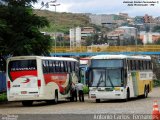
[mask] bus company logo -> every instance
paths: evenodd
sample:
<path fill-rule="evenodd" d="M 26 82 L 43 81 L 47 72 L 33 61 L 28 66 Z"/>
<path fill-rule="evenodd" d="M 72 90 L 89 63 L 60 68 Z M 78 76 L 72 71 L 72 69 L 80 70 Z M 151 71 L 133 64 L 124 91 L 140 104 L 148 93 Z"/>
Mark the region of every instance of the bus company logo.
<path fill-rule="evenodd" d="M 30 81 L 30 79 L 28 77 L 26 80 L 21 83 L 29 83 Z"/>
<path fill-rule="evenodd" d="M 11 71 L 25 71 L 32 70 L 36 70 L 36 68 L 34 67 L 28 67 L 24 68 L 11 68 Z"/>

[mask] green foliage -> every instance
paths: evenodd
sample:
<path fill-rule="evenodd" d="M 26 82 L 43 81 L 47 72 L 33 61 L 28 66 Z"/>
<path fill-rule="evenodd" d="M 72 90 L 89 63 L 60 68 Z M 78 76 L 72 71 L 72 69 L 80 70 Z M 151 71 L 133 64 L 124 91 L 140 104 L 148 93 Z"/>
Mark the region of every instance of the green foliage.
<path fill-rule="evenodd" d="M 50 23 L 50 25 L 44 28 L 40 29 L 41 31 L 50 32 L 62 32 L 66 34 L 69 34 L 69 29 L 74 27 L 81 26 L 79 27 L 88 26 L 94 26 L 89 23 L 89 18 L 85 15 L 79 14 L 65 13 L 65 12 L 63 13 L 53 12 L 45 10 L 36 10 L 33 12 L 39 16 L 42 16 L 47 18 Z"/>
<path fill-rule="evenodd" d="M 156 87 L 160 87 L 160 80 L 153 80 L 153 86 Z"/>
<path fill-rule="evenodd" d="M 40 33 L 39 29 L 46 26 L 49 26 L 49 23 L 46 18 L 35 15 L 32 10 L 31 5 L 32 1 L 34 3 L 38 1 L 36 0 L 16 0 L 18 1 L 12 0 L 2 0 L 9 4 L 7 6 L 5 5 L 1 5 L 0 8 L 0 46 L 1 50 L 0 52 L 4 55 L 9 55 L 7 54 L 14 55 L 48 55 L 51 45 L 51 38 Z"/>
<path fill-rule="evenodd" d="M 155 26 L 152 31 L 153 32 L 160 32 L 160 26 Z"/>
<path fill-rule="evenodd" d="M 160 45 L 160 37 L 155 43 L 155 44 Z"/>
<path fill-rule="evenodd" d="M 6 93 L 2 93 L 1 95 L 0 93 L 0 102 L 7 101 L 7 97 Z"/>
<path fill-rule="evenodd" d="M 143 45 L 143 43 L 141 39 L 137 39 L 137 45 Z"/>
<path fill-rule="evenodd" d="M 88 86 L 85 85 L 83 89 L 84 94 L 88 94 L 89 93 L 89 89 Z"/>

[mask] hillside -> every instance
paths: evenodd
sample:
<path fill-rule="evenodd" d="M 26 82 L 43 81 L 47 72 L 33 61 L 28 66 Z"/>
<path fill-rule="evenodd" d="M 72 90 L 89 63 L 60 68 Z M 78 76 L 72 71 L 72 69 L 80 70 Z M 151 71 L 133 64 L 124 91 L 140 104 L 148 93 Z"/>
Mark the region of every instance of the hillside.
<path fill-rule="evenodd" d="M 67 13 L 63 13 L 53 12 L 45 10 L 36 10 L 33 12 L 39 16 L 43 16 L 46 17 L 49 21 L 50 22 L 50 26 L 45 28 L 41 29 L 41 31 L 52 32 L 56 32 L 54 31 L 60 32 L 69 33 L 69 30 L 70 28 L 79 26 L 81 27 L 86 26 L 90 26 L 89 19 L 87 16 L 80 14 Z"/>

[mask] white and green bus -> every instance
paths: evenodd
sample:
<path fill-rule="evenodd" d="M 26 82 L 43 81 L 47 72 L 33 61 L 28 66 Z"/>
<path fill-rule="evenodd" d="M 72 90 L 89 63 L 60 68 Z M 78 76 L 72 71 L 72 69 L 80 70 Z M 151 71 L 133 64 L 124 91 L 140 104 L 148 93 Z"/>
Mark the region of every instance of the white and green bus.
<path fill-rule="evenodd" d="M 100 102 L 100 100 L 107 99 L 107 100 L 112 99 L 122 99 L 126 101 L 130 98 L 140 96 L 147 97 L 149 92 L 152 90 L 152 75 L 153 77 L 151 58 L 150 56 L 137 56 L 117 55 L 96 55 L 98 56 L 93 56 L 89 62 L 89 74 L 88 78 L 89 80 L 89 97 L 96 100 L 96 102 Z"/>

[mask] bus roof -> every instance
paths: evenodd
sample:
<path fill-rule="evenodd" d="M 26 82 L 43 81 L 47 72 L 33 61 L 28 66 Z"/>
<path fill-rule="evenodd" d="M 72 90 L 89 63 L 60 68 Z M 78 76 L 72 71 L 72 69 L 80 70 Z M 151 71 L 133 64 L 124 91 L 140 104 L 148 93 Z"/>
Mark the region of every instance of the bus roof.
<path fill-rule="evenodd" d="M 37 59 L 50 60 L 57 60 L 70 61 L 74 61 L 78 62 L 79 61 L 73 58 L 63 57 L 52 57 L 38 56 L 14 56 L 16 57 L 11 57 L 7 59 L 10 60 L 17 60 L 30 59 Z"/>
<path fill-rule="evenodd" d="M 144 56 L 140 55 L 134 56 L 120 55 L 95 55 L 97 56 L 92 56 L 91 59 L 142 59 L 151 60 L 151 57 L 149 56 Z"/>

